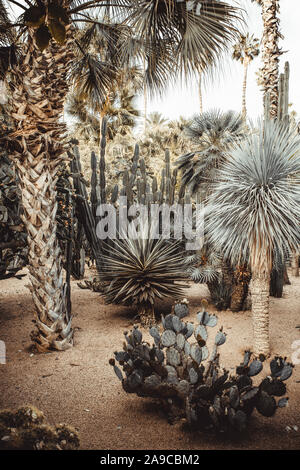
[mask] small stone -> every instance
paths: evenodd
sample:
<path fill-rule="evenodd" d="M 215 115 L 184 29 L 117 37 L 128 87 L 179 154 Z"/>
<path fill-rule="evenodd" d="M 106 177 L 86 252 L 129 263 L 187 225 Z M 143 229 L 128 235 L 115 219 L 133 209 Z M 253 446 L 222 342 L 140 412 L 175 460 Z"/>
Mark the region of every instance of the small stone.
<path fill-rule="evenodd" d="M 286 432 L 290 432 L 291 431 L 291 427 L 290 426 L 286 426 L 285 428 Z"/>
<path fill-rule="evenodd" d="M 293 426 L 293 430 L 297 432 L 299 428 L 297 427 L 299 426 L 295 425 Z"/>

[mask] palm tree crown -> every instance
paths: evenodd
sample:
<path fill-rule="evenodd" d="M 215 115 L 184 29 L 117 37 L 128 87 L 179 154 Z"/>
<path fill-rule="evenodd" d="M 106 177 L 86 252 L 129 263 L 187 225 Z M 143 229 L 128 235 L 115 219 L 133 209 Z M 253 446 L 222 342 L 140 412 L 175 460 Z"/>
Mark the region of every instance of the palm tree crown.
<path fill-rule="evenodd" d="M 240 34 L 238 42 L 234 46 L 232 55 L 235 60 L 239 60 L 243 64 L 246 59 L 249 62 L 253 60 L 257 56 L 258 56 L 260 51 L 259 48 L 259 39 L 255 38 L 254 35 L 250 35 L 248 32 L 246 35 Z"/>
<path fill-rule="evenodd" d="M 218 181 L 210 198 L 206 228 L 210 239 L 216 247 L 234 262 L 250 259 L 251 267 L 269 271 L 272 261 L 272 254 L 274 250 L 283 255 L 286 249 L 294 250 L 298 247 L 300 240 L 299 226 L 300 182 L 300 138 L 292 133 L 284 124 L 271 121 L 260 125 L 258 132 L 254 129 L 252 133 L 231 152 L 231 158 L 226 162 L 218 173 Z"/>
<path fill-rule="evenodd" d="M 190 191 L 195 194 L 201 187 L 206 192 L 207 186 L 213 181 L 215 172 L 225 160 L 227 154 L 233 143 L 241 139 L 244 134 L 244 125 L 241 115 L 232 111 L 223 112 L 216 109 L 195 116 L 185 130 L 187 136 L 190 140 L 190 144 L 195 150 L 180 157 L 177 161 L 178 168 L 182 170 L 182 184 L 189 187 Z"/>

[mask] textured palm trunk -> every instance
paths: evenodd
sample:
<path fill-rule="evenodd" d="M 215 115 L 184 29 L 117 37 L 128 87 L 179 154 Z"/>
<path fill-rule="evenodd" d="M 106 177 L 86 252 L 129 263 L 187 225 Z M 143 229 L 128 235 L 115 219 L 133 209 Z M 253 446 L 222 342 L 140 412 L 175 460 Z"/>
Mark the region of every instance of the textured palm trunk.
<path fill-rule="evenodd" d="M 202 74 L 203 73 L 199 72 L 198 90 L 199 96 L 199 108 L 201 115 L 203 112 L 203 105 L 202 88 Z"/>
<path fill-rule="evenodd" d="M 245 118 L 247 114 L 246 101 L 247 85 L 247 81 L 248 71 L 249 61 L 247 57 L 245 57 L 244 62 L 244 75 L 243 79 L 242 96 L 242 114 L 244 118 Z"/>
<path fill-rule="evenodd" d="M 27 230 L 29 250 L 29 267 L 32 295 L 36 310 L 35 321 L 36 328 L 32 334 L 32 338 L 38 350 L 43 351 L 51 349 L 63 350 L 73 345 L 73 334 L 70 315 L 66 303 L 66 292 L 63 276 L 62 258 L 56 235 L 57 226 L 56 221 L 56 185 L 58 168 L 65 158 L 64 136 L 66 131 L 65 124 L 59 120 L 63 113 L 64 100 L 68 89 L 67 76 L 70 62 L 73 57 L 68 40 L 64 46 L 57 46 L 54 42 L 42 53 L 36 47 L 32 36 L 29 32 L 27 53 L 24 61 L 13 70 L 9 84 L 11 90 L 13 111 L 12 116 L 15 121 L 16 129 L 9 137 L 9 142 L 12 153 L 12 157 L 19 172 L 22 200 L 24 211 L 23 220 Z"/>
<path fill-rule="evenodd" d="M 140 318 L 142 325 L 147 328 L 155 324 L 156 323 L 154 309 L 154 305 L 149 302 L 143 302 L 138 305 L 138 314 Z"/>
<path fill-rule="evenodd" d="M 269 300 L 270 278 L 270 273 L 256 271 L 252 271 L 252 284 L 251 288 L 252 308 L 253 333 L 254 343 L 254 353 L 257 355 L 262 354 L 267 357 L 270 353 L 269 324 Z"/>
<path fill-rule="evenodd" d="M 246 309 L 245 308 L 246 300 L 248 295 L 250 280 L 250 276 L 249 279 L 248 279 L 241 281 L 237 280 L 232 289 L 230 308 L 233 312 L 238 312 Z"/>
<path fill-rule="evenodd" d="M 266 96 L 269 95 L 270 103 L 270 117 L 275 119 L 277 117 L 278 101 L 279 64 L 279 58 L 281 54 L 278 43 L 281 36 L 279 30 L 279 20 L 278 16 L 279 10 L 279 0 L 263 0 L 262 5 L 263 33 L 263 46 L 262 57 L 263 61 L 262 74 L 264 93 L 266 102 Z"/>
<path fill-rule="evenodd" d="M 299 254 L 294 254 L 292 257 L 292 272 L 293 276 L 298 277 L 299 277 Z"/>

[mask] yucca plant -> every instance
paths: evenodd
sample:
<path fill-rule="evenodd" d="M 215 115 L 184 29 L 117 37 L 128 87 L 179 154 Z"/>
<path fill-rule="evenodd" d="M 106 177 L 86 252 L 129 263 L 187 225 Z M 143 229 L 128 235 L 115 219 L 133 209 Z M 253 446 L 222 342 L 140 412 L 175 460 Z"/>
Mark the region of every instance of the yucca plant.
<path fill-rule="evenodd" d="M 229 159 L 218 173 L 218 180 L 209 199 L 206 227 L 209 239 L 228 259 L 237 264 L 244 261 L 249 261 L 252 273 L 252 306 L 254 341 L 254 352 L 268 355 L 270 351 L 269 330 L 269 285 L 274 251 L 283 257 L 286 250 L 295 251 L 299 245 L 300 234 L 299 229 L 300 179 L 300 138 L 292 133 L 284 123 L 270 121 L 264 123 L 259 121 L 259 128 L 254 130 L 233 150 Z"/>
<path fill-rule="evenodd" d="M 153 225 L 145 225 L 135 238 L 114 239 L 104 249 L 104 254 L 101 258 L 101 269 L 99 273 L 99 277 L 103 284 L 103 293 L 107 303 L 131 305 L 136 305 L 140 319 L 144 325 L 155 324 L 154 305 L 155 300 L 168 297 L 179 298 L 183 296 L 183 288 L 188 287 L 181 282 L 187 279 L 181 268 L 183 261 L 183 252 L 180 241 L 161 238 L 157 239 L 151 238 Z"/>

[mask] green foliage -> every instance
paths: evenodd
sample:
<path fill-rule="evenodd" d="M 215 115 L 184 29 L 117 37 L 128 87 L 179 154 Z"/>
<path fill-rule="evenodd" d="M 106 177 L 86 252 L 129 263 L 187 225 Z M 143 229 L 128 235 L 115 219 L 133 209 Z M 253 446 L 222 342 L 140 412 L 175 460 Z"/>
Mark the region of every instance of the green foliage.
<path fill-rule="evenodd" d="M 251 358 L 251 352 L 246 351 L 243 360 L 233 375 L 220 367 L 220 357 L 219 348 L 226 340 L 226 335 L 221 328 L 216 333 L 210 354 L 208 350 L 209 332 L 217 323 L 217 317 L 208 313 L 204 301 L 203 308 L 197 315 L 197 323 L 182 322 L 174 313 L 162 318 L 162 334 L 156 326 L 148 330 L 155 342 L 151 345 L 143 339 L 142 334 L 136 326 L 130 333 L 125 332 L 125 343 L 122 351 L 113 353 L 115 357 L 110 362 L 125 391 L 143 397 L 150 397 L 158 399 L 161 406 L 167 411 L 170 420 L 183 418 L 192 426 L 203 431 L 212 430 L 218 432 L 242 432 L 246 430 L 251 415 L 255 408 L 261 414 L 266 417 L 274 416 L 277 409 L 287 405 L 288 398 L 275 399 L 286 394 L 285 382 L 291 375 L 293 366 L 281 357 L 275 357 L 270 364 L 270 374 L 255 386 L 252 378 L 259 375 L 263 368 L 262 358 Z M 116 364 L 116 360 L 124 370 L 122 371 Z"/>

